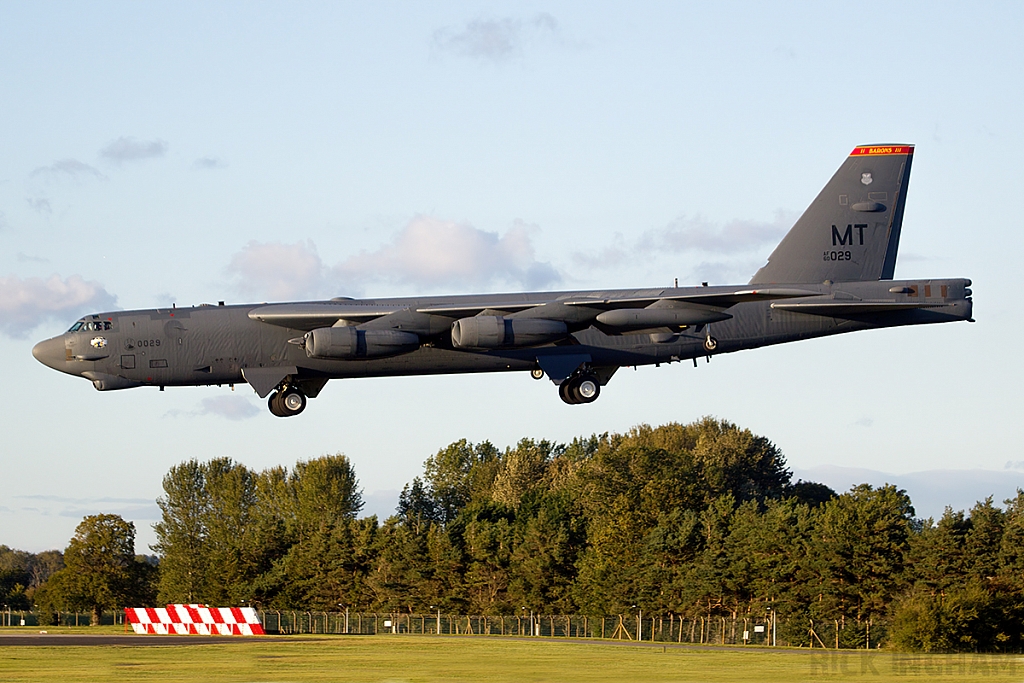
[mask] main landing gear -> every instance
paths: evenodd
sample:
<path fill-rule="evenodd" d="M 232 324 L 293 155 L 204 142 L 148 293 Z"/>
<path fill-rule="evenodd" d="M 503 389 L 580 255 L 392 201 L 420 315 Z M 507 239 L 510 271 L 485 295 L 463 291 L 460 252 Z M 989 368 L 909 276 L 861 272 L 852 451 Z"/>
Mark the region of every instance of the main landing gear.
<path fill-rule="evenodd" d="M 589 372 L 580 372 L 569 377 L 560 384 L 558 389 L 560 398 L 566 403 L 572 405 L 590 403 L 596 400 L 600 394 L 600 384 L 597 376 Z"/>
<path fill-rule="evenodd" d="M 307 403 L 307 399 L 304 393 L 295 387 L 290 387 L 286 386 L 270 395 L 268 402 L 268 406 L 272 414 L 279 417 L 289 417 L 297 415 L 305 409 Z"/>

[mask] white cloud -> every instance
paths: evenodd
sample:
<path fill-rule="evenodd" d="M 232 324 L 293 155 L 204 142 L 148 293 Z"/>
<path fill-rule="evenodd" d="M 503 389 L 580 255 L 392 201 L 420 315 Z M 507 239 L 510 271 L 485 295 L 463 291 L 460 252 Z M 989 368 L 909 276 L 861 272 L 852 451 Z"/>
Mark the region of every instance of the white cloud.
<path fill-rule="evenodd" d="M 747 281 L 758 268 L 764 265 L 764 261 L 746 260 L 736 260 L 734 261 L 703 261 L 683 276 L 680 282 L 682 286 L 692 286 L 699 282 L 708 282 L 712 284 L 731 284 Z"/>
<path fill-rule="evenodd" d="M 80 498 L 47 494 L 27 494 L 13 496 L 19 499 L 69 503 L 83 505 L 91 505 L 105 503 L 132 504 L 148 504 L 154 502 L 150 499 L 146 498 L 126 498 L 112 497 L 90 498 Z"/>
<path fill-rule="evenodd" d="M 216 157 L 203 157 L 194 161 L 192 165 L 192 169 L 203 170 L 210 170 L 223 168 L 227 166 L 222 160 Z"/>
<path fill-rule="evenodd" d="M 560 281 L 561 277 L 556 269 L 549 263 L 536 260 L 529 233 L 536 228 L 518 221 L 503 235 L 478 229 L 469 224 L 443 220 L 427 216 L 416 216 L 390 243 L 373 252 L 364 252 L 348 259 L 332 270 L 341 281 L 358 282 L 378 280 L 430 288 L 450 287 L 460 291 L 503 283 L 513 284 L 529 289 L 543 288 Z"/>
<path fill-rule="evenodd" d="M 38 502 L 43 507 L 20 507 L 19 512 L 29 512 L 50 516 L 68 517 L 79 519 L 88 515 L 108 513 L 117 514 L 129 520 L 159 520 L 161 516 L 159 508 L 152 499 L 103 497 L 99 498 L 79 498 L 45 495 L 20 495 L 13 498 Z"/>
<path fill-rule="evenodd" d="M 141 140 L 130 137 L 121 137 L 105 146 L 99 153 L 101 157 L 118 163 L 130 161 L 137 161 L 164 156 L 167 152 L 168 146 L 164 140 Z"/>
<path fill-rule="evenodd" d="M 50 261 L 47 259 L 42 257 L 26 254 L 23 252 L 18 252 L 16 256 L 18 262 L 46 263 Z"/>
<path fill-rule="evenodd" d="M 312 241 L 286 244 L 276 242 L 266 243 L 251 241 L 239 252 L 234 255 L 227 270 L 235 279 L 235 287 L 242 296 L 275 301 L 318 298 L 324 294 L 324 266 Z"/>
<path fill-rule="evenodd" d="M 222 417 L 229 420 L 238 421 L 254 417 L 261 412 L 259 408 L 253 404 L 251 400 L 239 395 L 224 395 L 202 399 L 199 410 L 201 415 L 212 415 Z"/>
<path fill-rule="evenodd" d="M 256 300 L 279 301 L 337 296 L 339 291 L 355 292 L 372 283 L 410 285 L 419 290 L 449 288 L 455 291 L 467 291 L 501 285 L 530 289 L 544 288 L 560 281 L 562 277 L 551 264 L 536 260 L 530 237 L 533 227 L 517 221 L 504 235 L 480 230 L 471 225 L 418 215 L 386 245 L 374 251 L 357 254 L 332 267 L 324 264 L 312 241 L 291 244 L 251 242 L 233 257 L 227 271 L 235 280 L 235 287 L 241 296 Z"/>
<path fill-rule="evenodd" d="M 687 272 L 680 272 L 681 278 L 689 284 L 702 281 L 721 283 L 745 280 L 763 264 L 768 250 L 782 239 L 795 220 L 793 215 L 779 211 L 772 222 L 741 220 L 717 223 L 699 216 L 691 217 L 682 216 L 663 227 L 646 231 L 633 240 L 628 242 L 621 234 L 616 234 L 611 245 L 591 251 L 579 252 L 572 255 L 574 262 L 589 269 L 599 269 L 650 264 L 660 256 L 686 253 L 705 258 Z"/>
<path fill-rule="evenodd" d="M 634 245 L 628 245 L 621 233 L 616 233 L 613 237 L 612 243 L 594 252 L 577 252 L 572 255 L 573 262 L 589 270 L 599 270 L 626 265 L 633 257 Z"/>
<path fill-rule="evenodd" d="M 48 199 L 42 198 L 27 198 L 27 202 L 32 209 L 41 214 L 44 213 L 52 213 L 52 208 Z"/>
<path fill-rule="evenodd" d="M 758 249 L 765 245 L 779 242 L 794 222 L 780 211 L 773 222 L 734 220 L 724 224 L 715 223 L 698 216 L 691 218 L 682 216 L 663 228 L 644 233 L 638 243 L 638 250 L 645 252 L 670 252 L 698 251 L 727 254 L 744 253 Z"/>
<path fill-rule="evenodd" d="M 558 29 L 557 21 L 550 14 L 540 13 L 527 20 L 510 17 L 495 19 L 481 19 L 468 22 L 463 28 L 445 27 L 434 32 L 433 45 L 436 50 L 470 58 L 500 63 L 522 56 L 526 46 L 546 38 L 557 37 Z"/>
<path fill-rule="evenodd" d="M 106 177 L 99 170 L 89 165 L 74 159 L 69 158 L 67 159 L 59 160 L 48 166 L 37 167 L 31 174 L 34 177 L 41 176 L 45 178 L 50 178 L 69 177 L 76 180 L 84 178 L 92 178 L 105 181 Z"/>
<path fill-rule="evenodd" d="M 15 276 L 0 278 L 0 332 L 15 338 L 24 338 L 33 329 L 45 321 L 53 319 L 69 321 L 84 313 L 113 309 L 116 305 L 116 297 L 108 292 L 97 282 L 84 280 L 81 275 L 73 275 L 65 279 L 55 274 L 46 279 L 35 277 L 22 279 Z"/>
<path fill-rule="evenodd" d="M 241 395 L 235 394 L 231 395 L 222 395 L 203 399 L 195 409 L 191 411 L 170 410 L 166 413 L 164 417 L 198 417 L 210 415 L 227 419 L 233 421 L 239 421 L 251 418 L 260 414 L 261 410 L 249 399 Z"/>
<path fill-rule="evenodd" d="M 154 299 L 160 307 L 169 307 L 176 303 L 177 297 L 169 292 L 165 291 L 157 294 L 153 297 Z"/>

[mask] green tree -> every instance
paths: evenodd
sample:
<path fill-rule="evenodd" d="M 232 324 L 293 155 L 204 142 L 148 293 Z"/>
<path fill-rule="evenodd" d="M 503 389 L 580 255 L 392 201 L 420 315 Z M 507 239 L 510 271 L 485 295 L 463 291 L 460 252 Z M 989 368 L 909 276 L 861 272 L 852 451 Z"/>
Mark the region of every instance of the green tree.
<path fill-rule="evenodd" d="M 153 526 L 158 542 L 152 547 L 161 557 L 159 597 L 163 603 L 197 603 L 206 599 L 206 586 L 210 571 L 210 562 L 206 550 L 211 501 L 205 484 L 205 467 L 194 459 L 172 467 L 163 480 L 164 495 L 156 500 L 163 517 Z"/>
<path fill-rule="evenodd" d="M 544 483 L 548 465 L 552 457 L 553 445 L 546 441 L 536 442 L 529 439 L 522 439 L 514 449 L 509 449 L 501 456 L 500 463 L 494 479 L 491 495 L 492 500 L 513 509 L 518 509 L 525 495 Z"/>
<path fill-rule="evenodd" d="M 583 518 L 573 513 L 572 498 L 568 492 L 555 490 L 551 492 L 535 492 L 522 501 L 517 514 L 516 525 L 519 530 L 510 561 L 509 601 L 512 608 L 527 606 L 538 611 L 569 613 L 577 609 L 571 594 L 577 572 L 576 564 L 586 540 Z"/>
<path fill-rule="evenodd" d="M 511 521 L 512 513 L 504 506 L 490 502 L 474 504 L 464 510 L 459 520 L 461 538 L 466 561 L 465 584 L 470 608 L 474 613 L 485 614 L 507 613 L 509 608 L 507 592 L 510 580 L 510 566 L 514 545 L 514 529 Z"/>
<path fill-rule="evenodd" d="M 464 439 L 450 445 L 427 459 L 424 466 L 424 480 L 429 487 L 431 498 L 436 502 L 442 522 L 446 524 L 455 519 L 459 512 L 472 500 L 489 499 L 493 482 L 499 466 L 499 453 L 488 441 L 474 446 Z"/>
<path fill-rule="evenodd" d="M 284 495 L 266 490 L 277 484 L 284 473 L 273 471 L 259 475 L 229 458 L 218 458 L 205 463 L 192 460 L 173 467 L 164 479 L 164 495 L 157 501 L 162 511 L 161 521 L 154 526 L 158 539 L 153 549 L 163 555 L 160 588 L 160 599 L 167 602 L 199 602 L 227 605 L 261 600 L 260 588 L 267 585 L 264 576 L 286 549 L 282 536 L 285 514 L 294 517 L 295 499 L 286 489 Z"/>
<path fill-rule="evenodd" d="M 397 509 L 397 515 L 405 523 L 414 525 L 418 527 L 441 521 L 441 514 L 438 503 L 432 497 L 420 478 L 416 476 L 410 484 L 406 484 L 400 494 Z"/>
<path fill-rule="evenodd" d="M 34 558 L 33 554 L 9 548 L 5 545 L 0 545 L 0 604 L 12 609 L 28 609 L 30 605 L 29 596 L 25 593 L 32 585 L 32 576 L 30 572 Z"/>
<path fill-rule="evenodd" d="M 30 608 L 30 602 L 26 593 L 32 576 L 24 569 L 0 569 L 0 604 L 12 609 L 21 610 Z"/>
<path fill-rule="evenodd" d="M 295 531 L 300 535 L 346 519 L 354 519 L 363 506 L 362 494 L 354 467 L 345 455 L 339 453 L 297 463 L 288 480 L 294 506 L 291 522 Z"/>
<path fill-rule="evenodd" d="M 999 598 L 980 581 L 971 578 L 966 584 L 954 586 L 941 594 L 920 590 L 911 591 L 894 605 L 888 643 L 899 649 L 928 652 L 964 652 L 1001 649 L 1019 644 L 1019 634 L 1009 635 L 1006 627 L 1013 627 L 999 604 Z"/>
<path fill-rule="evenodd" d="M 941 593 L 953 586 L 963 585 L 971 571 L 971 565 L 975 563 L 966 547 L 972 532 L 972 520 L 964 515 L 963 511 L 955 512 L 949 506 L 936 524 L 930 519 L 926 520 L 920 529 L 910 537 L 909 558 L 912 570 L 909 576 L 918 588 L 935 593 Z"/>
<path fill-rule="evenodd" d="M 268 539 L 267 529 L 274 529 L 273 521 L 262 514 L 259 504 L 257 475 L 246 467 L 227 458 L 216 458 L 205 465 L 205 489 L 209 499 L 209 507 L 205 522 L 206 534 L 204 552 L 210 568 L 205 586 L 204 602 L 222 605 L 234 605 L 254 601 L 261 575 L 272 567 L 278 549 Z"/>
<path fill-rule="evenodd" d="M 843 626 L 849 617 L 859 622 L 883 618 L 890 604 L 904 586 L 905 568 L 914 511 L 906 492 L 890 485 L 877 488 L 862 484 L 826 503 L 816 517 L 814 532 L 816 539 L 810 559 L 822 579 L 818 601 L 813 603 L 815 614 L 828 619 L 838 619 Z"/>
<path fill-rule="evenodd" d="M 49 603 L 67 608 L 88 609 L 91 613 L 91 625 L 99 625 L 104 610 L 152 600 L 153 568 L 144 561 L 137 560 L 134 552 L 135 534 L 134 524 L 112 514 L 86 516 L 78 526 L 64 553 L 65 568 L 55 573 L 48 582 Z"/>

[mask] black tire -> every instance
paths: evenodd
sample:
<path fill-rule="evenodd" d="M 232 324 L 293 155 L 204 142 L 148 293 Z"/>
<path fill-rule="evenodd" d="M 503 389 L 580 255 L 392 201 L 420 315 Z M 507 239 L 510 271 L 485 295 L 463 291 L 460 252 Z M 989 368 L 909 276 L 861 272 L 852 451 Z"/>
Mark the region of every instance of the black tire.
<path fill-rule="evenodd" d="M 705 351 L 712 352 L 716 350 L 718 345 L 718 340 L 711 336 L 707 336 L 703 344 Z"/>
<path fill-rule="evenodd" d="M 285 415 L 281 412 L 280 401 L 281 392 L 275 391 L 268 397 L 268 408 L 272 414 L 278 417 L 285 417 Z"/>
<path fill-rule="evenodd" d="M 558 389 L 559 397 L 567 404 L 574 405 L 578 403 L 574 389 L 575 378 L 568 378 L 559 385 Z"/>
<path fill-rule="evenodd" d="M 544 376 L 544 372 L 541 368 L 536 368 L 531 371 L 531 377 L 536 380 L 541 380 Z"/>

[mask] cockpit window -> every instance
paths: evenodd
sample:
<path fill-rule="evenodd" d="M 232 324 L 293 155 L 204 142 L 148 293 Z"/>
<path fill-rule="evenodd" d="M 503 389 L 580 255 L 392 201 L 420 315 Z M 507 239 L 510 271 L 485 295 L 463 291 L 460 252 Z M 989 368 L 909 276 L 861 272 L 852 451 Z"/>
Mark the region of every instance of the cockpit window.
<path fill-rule="evenodd" d="M 86 331 L 107 331 L 112 329 L 112 321 L 77 321 L 69 330 L 69 332 Z"/>

